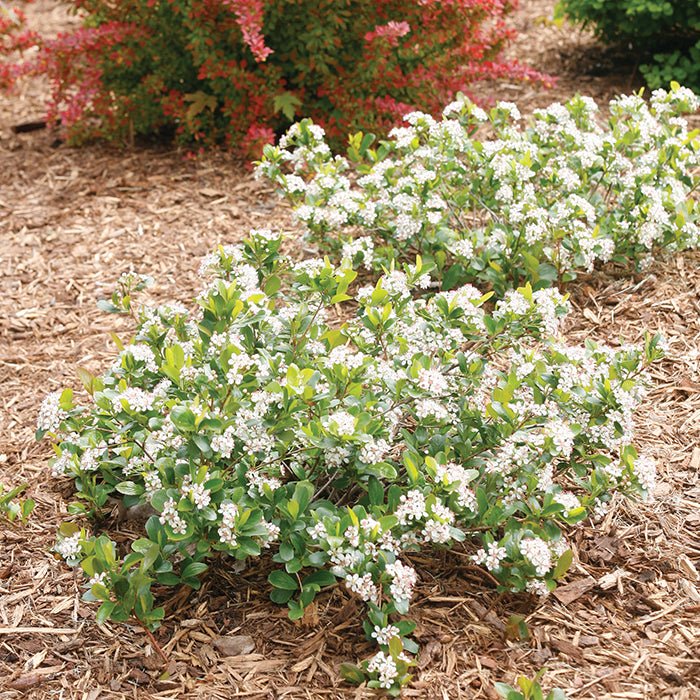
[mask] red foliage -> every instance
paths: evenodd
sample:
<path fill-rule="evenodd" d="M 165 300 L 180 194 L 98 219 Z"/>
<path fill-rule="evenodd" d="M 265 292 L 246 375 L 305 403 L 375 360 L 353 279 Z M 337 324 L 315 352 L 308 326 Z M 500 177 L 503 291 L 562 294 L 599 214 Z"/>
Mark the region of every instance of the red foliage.
<path fill-rule="evenodd" d="M 121 0 L 74 0 L 73 4 L 85 17 L 85 27 L 49 40 L 24 30 L 22 13 L 0 20 L 0 55 L 9 58 L 0 68 L 0 85 L 7 86 L 22 75 L 46 74 L 53 84 L 46 119 L 60 123 L 74 141 L 97 135 L 119 138 L 126 133 L 151 133 L 169 127 L 181 141 L 204 145 L 225 140 L 253 154 L 295 119 L 308 115 L 325 128 L 333 140 L 357 130 L 383 132 L 413 108 L 435 113 L 458 91 L 468 91 L 469 85 L 488 77 L 547 82 L 549 78 L 515 62 L 501 61 L 499 53 L 512 34 L 503 21 L 518 0 Z M 31 45 L 39 50 L 30 60 L 20 56 Z"/>

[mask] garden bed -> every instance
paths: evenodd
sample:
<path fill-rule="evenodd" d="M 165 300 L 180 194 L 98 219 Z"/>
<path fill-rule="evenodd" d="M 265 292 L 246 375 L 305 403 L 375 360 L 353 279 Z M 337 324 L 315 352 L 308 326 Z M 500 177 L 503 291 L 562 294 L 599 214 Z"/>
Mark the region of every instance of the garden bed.
<path fill-rule="evenodd" d="M 81 601 L 80 579 L 49 551 L 73 497 L 69 481 L 54 480 L 47 465 L 50 445 L 34 441 L 37 409 L 46 393 L 68 386 L 81 391 L 76 368 L 103 373 L 115 353 L 110 331 L 127 341 L 134 326 L 98 310 L 96 300 L 109 296 L 121 271 L 148 273 L 158 281 L 148 292 L 154 302 L 189 299 L 198 290 L 198 260 L 217 244 L 239 241 L 254 226 L 294 233 L 293 218 L 268 184 L 254 180 L 242 162 L 224 152 L 187 160 L 184 153 L 158 145 L 68 148 L 47 130 L 16 135 L 10 127 L 40 118 L 43 86 L 33 83 L 14 96 L 0 96 L 0 382 L 0 479 L 7 487 L 25 482 L 37 506 L 26 526 L 4 524 L 0 532 L 0 677 L 5 679 L 0 698 L 124 698 L 129 697 L 364 698 L 374 694 L 341 682 L 337 665 L 372 654 L 361 627 L 358 603 L 341 587 L 318 598 L 314 613 L 295 623 L 288 620 L 286 608 L 270 603 L 267 575 L 276 566 L 268 559 L 238 573 L 212 565 L 197 593 L 185 587 L 165 602 L 167 620 L 155 635 L 171 661 L 167 668 L 138 627 L 94 622 L 95 606 Z M 694 698 L 700 695 L 700 563 L 700 439 L 700 255 L 685 252 L 633 278 L 611 269 L 580 279 L 569 287 L 574 308 L 564 331 L 572 343 L 589 337 L 616 346 L 620 338 L 639 343 L 645 330 L 664 333 L 669 342 L 669 357 L 653 369 L 654 384 L 639 414 L 637 442 L 658 460 L 660 479 L 651 503 L 624 502 L 597 527 L 579 527 L 571 534 L 576 556 L 565 585 L 542 602 L 525 595 L 498 597 L 493 586 L 458 548 L 453 552 L 412 555 L 422 572 L 411 612 L 422 651 L 406 698 L 495 698 L 494 683 L 547 669 L 541 685 L 565 689 L 569 698 Z M 525 85 L 480 86 L 474 93 L 515 101 L 524 113 L 580 92 L 600 102 L 637 88 L 633 66 L 597 47 L 587 34 L 542 23 L 554 4 L 549 0 L 526 1 L 512 20 L 520 35 L 510 51 L 539 70 L 560 76 L 557 86 L 548 92 Z M 56 3 L 41 0 L 32 11 L 48 32 L 73 21 Z M 117 542 L 132 540 L 140 525 L 115 514 L 102 525 Z M 524 616 L 532 639 L 515 641 L 505 633 L 510 615 Z M 226 657 L 221 637 L 236 637 L 244 653 Z"/>

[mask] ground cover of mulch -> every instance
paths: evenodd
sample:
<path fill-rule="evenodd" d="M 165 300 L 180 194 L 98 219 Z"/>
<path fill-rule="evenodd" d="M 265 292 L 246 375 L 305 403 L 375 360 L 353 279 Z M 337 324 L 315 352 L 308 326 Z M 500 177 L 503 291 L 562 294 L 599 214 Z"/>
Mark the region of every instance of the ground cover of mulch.
<path fill-rule="evenodd" d="M 70 385 L 80 395 L 77 367 L 102 373 L 116 352 L 110 331 L 127 341 L 133 328 L 129 321 L 98 311 L 95 301 L 109 296 L 121 271 L 150 273 L 158 282 L 149 294 L 152 301 L 187 300 L 198 290 L 197 261 L 217 244 L 237 241 L 252 227 L 271 227 L 292 234 L 297 230 L 288 210 L 265 183 L 255 181 L 239 159 L 222 152 L 187 161 L 182 152 L 163 146 L 69 148 L 48 131 L 14 134 L 11 126 L 39 119 L 46 87 L 35 82 L 13 96 L 0 96 L 0 479 L 8 488 L 25 482 L 37 506 L 26 526 L 0 523 L 0 700 L 64 698 L 253 698 L 370 698 L 373 692 L 343 683 L 337 665 L 374 653 L 361 631 L 359 604 L 340 587 L 319 597 L 317 608 L 300 623 L 289 622 L 285 610 L 269 602 L 266 576 L 275 565 L 264 559 L 238 574 L 217 563 L 205 574 L 201 590 L 167 590 L 165 625 L 155 634 L 170 661 L 166 666 L 139 627 L 94 621 L 95 606 L 81 601 L 81 579 L 49 551 L 73 497 L 70 482 L 53 479 L 46 465 L 51 446 L 34 441 L 36 413 L 44 394 Z M 640 342 L 645 331 L 662 331 L 669 339 L 670 355 L 653 370 L 653 385 L 639 416 L 638 445 L 657 459 L 661 477 L 651 503 L 620 502 L 600 526 L 581 526 L 571 534 L 576 556 L 565 585 L 543 602 L 524 595 L 498 598 L 490 581 L 470 563 L 467 550 L 411 556 L 421 580 L 410 614 L 418 623 L 415 637 L 422 647 L 414 680 L 403 696 L 411 698 L 495 698 L 493 684 L 546 669 L 542 686 L 563 688 L 573 700 L 614 698 L 687 700 L 700 697 L 700 440 L 700 254 L 686 252 L 635 276 L 610 270 L 583 278 L 569 288 L 575 306 L 566 330 L 569 341 Z M 590 36 L 565 25 L 561 30 L 541 20 L 552 13 L 553 0 L 525 0 L 511 23 L 521 34 L 509 52 L 560 78 L 548 94 L 533 86 L 508 84 L 481 85 L 476 95 L 514 100 L 524 113 L 580 92 L 602 102 L 639 86 L 634 59 L 596 46 Z M 38 0 L 31 13 L 47 32 L 76 22 L 56 0 Z M 120 543 L 137 537 L 139 522 L 119 519 L 117 511 L 100 526 Z M 514 641 L 506 626 L 512 614 L 525 617 L 531 638 Z"/>

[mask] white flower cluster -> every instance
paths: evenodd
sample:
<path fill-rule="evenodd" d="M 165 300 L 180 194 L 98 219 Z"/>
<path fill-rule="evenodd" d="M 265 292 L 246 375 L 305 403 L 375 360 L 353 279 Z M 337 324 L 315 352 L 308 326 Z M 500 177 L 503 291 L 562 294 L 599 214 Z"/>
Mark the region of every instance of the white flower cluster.
<path fill-rule="evenodd" d="M 568 492 L 560 492 L 554 495 L 554 501 L 564 506 L 564 510 L 563 513 L 564 517 L 569 517 L 571 511 L 575 510 L 581 507 L 580 499 L 575 494 Z"/>
<path fill-rule="evenodd" d="M 412 567 L 405 565 L 398 558 L 394 563 L 386 565 L 386 573 L 393 578 L 390 587 L 390 592 L 393 599 L 397 601 L 408 600 L 412 598 L 415 585 L 417 581 L 417 576 L 415 571 Z"/>
<path fill-rule="evenodd" d="M 371 673 L 378 673 L 379 688 L 390 689 L 398 675 L 398 670 L 395 662 L 391 656 L 381 651 L 371 658 L 366 669 Z"/>
<path fill-rule="evenodd" d="M 152 410 L 155 402 L 155 396 L 152 392 L 148 392 L 139 387 L 129 387 L 114 397 L 113 404 L 116 411 L 121 411 L 126 403 L 127 409 L 136 412 L 146 412 Z"/>
<path fill-rule="evenodd" d="M 67 412 L 60 407 L 61 392 L 52 392 L 46 396 L 41 405 L 38 415 L 37 422 L 37 426 L 39 430 L 56 433 L 59 430 L 61 422 L 67 417 Z"/>
<path fill-rule="evenodd" d="M 400 636 L 400 630 L 394 625 L 390 624 L 382 628 L 376 625 L 375 625 L 371 635 L 372 638 L 376 639 L 377 643 L 381 645 L 388 645 L 390 640 L 394 637 Z"/>
<path fill-rule="evenodd" d="M 183 479 L 181 490 L 182 497 L 190 498 L 198 510 L 201 510 L 209 505 L 211 501 L 211 494 L 210 489 L 205 488 L 203 483 L 193 483 L 192 478 L 187 474 Z"/>
<path fill-rule="evenodd" d="M 500 570 L 502 561 L 507 557 L 506 549 L 495 542 L 489 542 L 486 547 L 479 550 L 476 554 L 472 556 L 472 560 L 476 563 L 485 565 L 488 570 L 492 572 L 496 572 Z"/>
<path fill-rule="evenodd" d="M 405 525 L 413 521 L 419 521 L 428 516 L 425 497 L 420 491 L 413 489 L 400 496 L 400 504 L 394 513 L 401 525 Z"/>
<path fill-rule="evenodd" d="M 367 464 L 377 464 L 383 461 L 391 447 L 388 441 L 383 438 L 377 439 L 379 440 L 372 439 L 365 443 L 360 449 L 359 454 L 359 458 Z"/>
<path fill-rule="evenodd" d="M 177 534 L 184 534 L 187 530 L 187 523 L 179 516 L 177 509 L 177 504 L 171 497 L 164 504 L 161 516 L 159 518 L 160 524 L 168 524 Z"/>
<path fill-rule="evenodd" d="M 328 425 L 334 427 L 338 434 L 342 436 L 349 436 L 355 434 L 355 417 L 346 411 L 337 411 L 328 417 Z"/>
<path fill-rule="evenodd" d="M 642 454 L 636 459 L 634 465 L 634 474 L 644 490 L 651 494 L 656 483 L 657 470 L 655 461 L 651 456 Z"/>
<path fill-rule="evenodd" d="M 548 544 L 542 539 L 538 537 L 526 537 L 521 540 L 520 545 L 520 552 L 535 568 L 537 575 L 541 577 L 546 575 L 552 569 L 552 553 Z"/>
<path fill-rule="evenodd" d="M 354 573 L 348 575 L 345 580 L 345 585 L 350 591 L 359 595 L 362 600 L 366 602 L 371 601 L 373 602 L 378 600 L 378 590 L 372 579 L 372 575 L 368 573 L 361 575 Z"/>
<path fill-rule="evenodd" d="M 60 539 L 57 543 L 54 548 L 57 553 L 66 560 L 69 564 L 74 565 L 78 560 L 82 550 L 81 534 L 77 532 L 70 536 Z"/>

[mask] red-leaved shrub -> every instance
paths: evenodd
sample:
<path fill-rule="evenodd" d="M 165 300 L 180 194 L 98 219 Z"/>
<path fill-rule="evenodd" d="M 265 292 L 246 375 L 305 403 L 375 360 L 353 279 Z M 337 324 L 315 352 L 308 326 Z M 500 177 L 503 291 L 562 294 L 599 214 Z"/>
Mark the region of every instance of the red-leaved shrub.
<path fill-rule="evenodd" d="M 436 113 L 455 93 L 486 77 L 548 82 L 548 77 L 498 55 L 512 33 L 504 27 L 504 17 L 513 10 L 518 0 L 123 0 L 74 0 L 72 4 L 84 18 L 83 28 L 48 39 L 24 31 L 21 13 L 0 20 L 0 54 L 6 57 L 0 69 L 0 81 L 7 85 L 23 75 L 45 74 L 53 85 L 46 120 L 59 123 L 74 143 L 97 135 L 120 139 L 129 134 L 148 134 L 172 130 L 180 141 L 204 145 L 227 141 L 252 154 L 297 118 L 309 117 L 324 127 L 333 141 L 359 129 L 383 133 L 411 108 Z M 39 47 L 30 57 L 17 57 L 28 46 Z"/>

